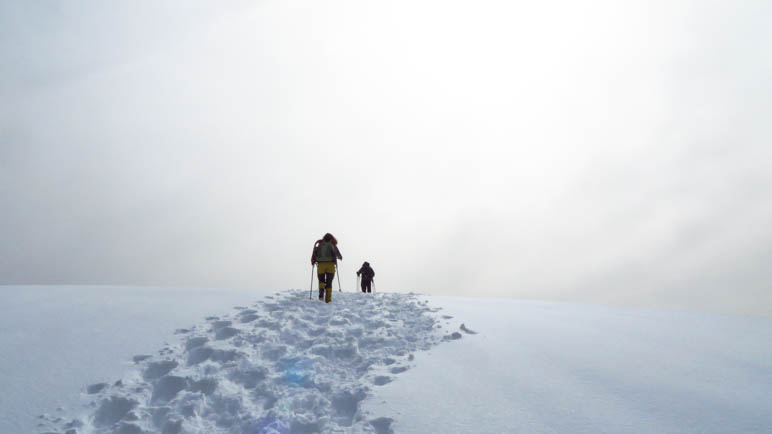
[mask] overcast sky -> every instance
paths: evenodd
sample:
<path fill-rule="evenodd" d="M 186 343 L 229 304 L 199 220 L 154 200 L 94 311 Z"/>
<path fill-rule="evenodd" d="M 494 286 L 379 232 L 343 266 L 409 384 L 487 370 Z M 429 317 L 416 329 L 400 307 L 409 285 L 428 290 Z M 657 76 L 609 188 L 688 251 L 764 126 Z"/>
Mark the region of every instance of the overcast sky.
<path fill-rule="evenodd" d="M 770 1 L 520 1 L 336 0 L 73 2 L 6 0 L 0 8 L 0 284 L 122 284 L 279 289 L 310 287 L 312 243 L 328 231 L 336 235 L 345 260 L 340 265 L 342 287 L 353 290 L 356 270 L 367 259 L 376 270 L 376 290 L 568 300 L 743 313 L 772 313 L 772 31 Z"/>

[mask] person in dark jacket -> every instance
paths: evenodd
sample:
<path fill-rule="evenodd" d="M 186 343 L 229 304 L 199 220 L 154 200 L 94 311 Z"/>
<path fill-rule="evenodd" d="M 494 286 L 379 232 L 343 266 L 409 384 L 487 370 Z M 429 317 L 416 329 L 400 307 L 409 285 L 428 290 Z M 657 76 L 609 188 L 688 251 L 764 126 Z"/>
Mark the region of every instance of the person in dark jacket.
<path fill-rule="evenodd" d="M 316 264 L 319 283 L 319 299 L 324 299 L 326 303 L 331 302 L 332 289 L 336 268 L 337 259 L 342 259 L 342 255 L 337 247 L 337 241 L 331 233 L 326 233 L 323 238 L 315 242 L 311 259 L 312 266 Z"/>
<path fill-rule="evenodd" d="M 361 268 L 357 271 L 357 275 L 361 277 L 361 286 L 362 292 L 366 292 L 368 293 L 372 292 L 371 287 L 372 283 L 375 273 L 368 262 L 364 262 Z"/>

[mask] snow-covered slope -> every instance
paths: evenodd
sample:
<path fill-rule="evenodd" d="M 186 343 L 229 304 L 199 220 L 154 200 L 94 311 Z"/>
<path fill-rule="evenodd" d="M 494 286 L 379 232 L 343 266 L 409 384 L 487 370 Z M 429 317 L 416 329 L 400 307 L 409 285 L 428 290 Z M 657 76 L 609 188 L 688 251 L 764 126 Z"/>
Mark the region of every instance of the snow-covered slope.
<path fill-rule="evenodd" d="M 0 434 L 27 434 L 36 431 L 36 416 L 42 413 L 65 414 L 60 408 L 70 411 L 78 410 L 81 402 L 80 393 L 88 383 L 120 379 L 131 362 L 132 355 L 161 348 L 165 341 L 175 342 L 174 329 L 197 323 L 213 313 L 226 312 L 234 306 L 252 302 L 257 298 L 274 293 L 249 290 L 136 287 L 127 286 L 0 286 Z"/>
<path fill-rule="evenodd" d="M 201 304 L 190 299 L 208 300 L 209 295 L 182 290 L 169 293 L 136 289 L 143 303 L 127 303 L 131 296 L 93 298 L 87 306 L 48 306 L 42 294 L 36 302 L 19 303 L 11 297 L 3 299 L 14 309 L 0 323 L 15 332 L 0 337 L 13 350 L 0 359 L 0 379 L 14 386 L 0 394 L 0 433 L 31 432 L 3 422 L 19 420 L 19 408 L 40 408 L 43 396 L 40 387 L 20 387 L 40 382 L 50 386 L 52 395 L 78 392 L 67 373 L 95 373 L 80 384 L 84 408 L 68 405 L 64 411 L 49 407 L 45 416 L 36 420 L 38 432 L 175 433 L 306 433 L 310 432 L 483 433 L 519 432 L 536 433 L 682 433 L 772 432 L 772 319 L 571 304 L 378 293 L 335 293 L 331 305 L 308 299 L 308 291 L 281 291 L 254 301 L 254 295 L 232 294 L 210 304 L 192 327 L 187 317 L 169 322 L 167 309 Z M 51 330 L 35 329 L 59 337 L 72 324 L 78 324 L 79 334 L 86 334 L 85 323 L 98 324 L 100 339 L 80 339 L 71 354 L 45 354 L 47 349 L 63 350 L 75 342 L 70 339 L 58 347 L 45 338 L 29 339 L 40 312 L 56 315 L 46 320 Z M 109 368 L 121 375 L 104 374 L 110 350 L 112 359 L 130 361 Z M 25 352 L 43 360 L 22 367 Z M 124 341 L 136 357 L 117 350 Z M 74 355 L 89 355 L 73 366 Z M 157 336 L 143 342 L 137 335 Z M 251 301 L 227 305 L 238 299 Z M 36 348 L 37 341 L 49 346 Z"/>
<path fill-rule="evenodd" d="M 736 317 L 697 313 L 544 302 L 446 297 L 428 297 L 432 306 L 443 306 L 441 324 L 449 329 L 461 326 L 477 334 L 439 346 L 427 353 L 417 353 L 415 366 L 396 381 L 374 391 L 373 397 L 362 404 L 366 410 L 379 409 L 380 415 L 394 419 L 393 428 L 396 433 L 722 433 L 772 433 L 772 319 Z"/>
<path fill-rule="evenodd" d="M 69 429 L 87 433 L 242 433 L 389 432 L 390 420 L 360 409 L 360 403 L 374 387 L 385 385 L 409 368 L 415 351 L 428 349 L 443 339 L 427 303 L 410 294 L 376 294 L 336 293 L 331 305 L 310 299 L 305 291 L 292 291 L 271 296 L 249 307 L 239 307 L 230 315 L 208 317 L 206 323 L 179 331 L 186 336 L 176 345 L 168 345 L 156 353 L 134 356 L 136 368 L 114 384 L 98 383 L 88 386 L 87 393 L 94 395 L 92 410 L 82 417 L 62 420 L 58 416 L 41 419 L 51 432 L 65 432 Z"/>

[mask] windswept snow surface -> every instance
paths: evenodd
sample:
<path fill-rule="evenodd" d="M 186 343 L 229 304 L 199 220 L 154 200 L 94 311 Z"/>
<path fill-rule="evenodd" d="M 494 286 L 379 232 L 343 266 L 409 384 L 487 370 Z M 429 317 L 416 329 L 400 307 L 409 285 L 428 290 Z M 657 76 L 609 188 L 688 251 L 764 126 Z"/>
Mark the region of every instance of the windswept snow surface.
<path fill-rule="evenodd" d="M 92 384 L 86 390 L 95 396 L 87 414 L 72 418 L 43 418 L 43 429 L 63 433 L 71 429 L 81 433 L 250 433 L 389 432 L 390 419 L 379 417 L 377 410 L 362 411 L 360 404 L 374 388 L 390 383 L 398 375 L 407 371 L 416 351 L 428 349 L 442 340 L 441 331 L 435 330 L 436 320 L 426 302 L 411 294 L 383 294 L 335 293 L 331 304 L 308 299 L 308 292 L 296 290 L 276 294 L 247 307 L 238 307 L 229 315 L 208 317 L 206 322 L 182 331 L 185 336 L 179 343 L 166 346 L 156 353 L 135 355 L 136 368 L 114 384 Z"/>
<path fill-rule="evenodd" d="M 104 298 L 74 304 L 46 322 L 65 330 L 76 322 L 79 333 L 87 334 L 81 314 L 105 329 L 100 333 L 114 336 L 114 342 L 82 338 L 78 351 L 94 359 L 73 367 L 71 354 L 48 354 L 33 341 L 21 346 L 24 329 L 36 324 L 35 302 L 22 305 L 7 297 L 11 307 L 0 341 L 11 344 L 11 361 L 0 358 L 0 380 L 11 382 L 10 393 L 3 386 L 0 420 L 41 396 L 40 387 L 19 387 L 19 376 L 32 376 L 25 384 L 44 381 L 54 396 L 70 385 L 69 372 L 94 372 L 93 380 L 79 384 L 86 404 L 82 411 L 51 409 L 38 420 L 38 432 L 77 433 L 400 433 L 772 433 L 772 319 L 572 304 L 379 293 L 335 293 L 331 305 L 308 299 L 308 291 L 283 291 L 233 308 L 211 303 L 210 316 L 187 328 L 167 331 L 169 345 L 144 344 L 127 365 L 115 364 L 122 374 L 106 380 L 104 351 L 114 351 L 123 342 L 135 349 L 139 310 L 125 295 L 111 304 Z M 181 290 L 164 306 L 187 306 L 182 298 L 208 298 Z M 33 355 L 29 366 L 20 366 L 25 352 Z M 107 310 L 115 324 L 106 323 L 105 314 L 89 315 Z M 0 422 L 0 432 L 31 432 L 27 430 L 7 430 Z M 140 291 L 139 301 L 152 298 Z M 61 336 L 61 330 L 51 329 L 51 335 Z M 148 310 L 163 311 L 153 304 Z"/>
<path fill-rule="evenodd" d="M 455 330 L 459 338 L 416 355 L 415 366 L 396 381 L 378 389 L 362 405 L 393 421 L 391 428 L 397 433 L 712 433 L 772 433 L 772 319 L 559 303 L 450 297 L 427 297 L 431 306 L 442 306 L 440 321 L 445 330 Z"/>
<path fill-rule="evenodd" d="M 251 302 L 274 291 L 218 289 L 169 288 L 93 285 L 50 285 L 36 286 L 10 285 L 0 287 L 0 434 L 27 434 L 36 432 L 37 416 L 44 412 L 59 416 L 81 407 L 80 393 L 87 384 L 117 380 L 124 374 L 133 354 L 160 348 L 165 342 L 175 340 L 175 329 L 199 322 L 212 313 L 225 312 L 235 306 Z"/>

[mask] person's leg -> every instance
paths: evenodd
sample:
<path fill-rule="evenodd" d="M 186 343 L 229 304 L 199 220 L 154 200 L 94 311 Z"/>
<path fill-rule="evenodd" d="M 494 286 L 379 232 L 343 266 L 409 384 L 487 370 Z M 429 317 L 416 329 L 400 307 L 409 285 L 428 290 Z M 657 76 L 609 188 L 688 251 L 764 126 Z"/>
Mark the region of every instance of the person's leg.
<path fill-rule="evenodd" d="M 367 293 L 371 293 L 372 292 L 371 289 L 371 285 L 372 285 L 371 281 L 368 281 L 367 284 Z"/>
<path fill-rule="evenodd" d="M 322 300 L 324 296 L 326 283 L 325 280 L 325 273 L 321 272 L 318 272 L 319 288 L 319 292 L 318 296 L 319 300 Z"/>
<path fill-rule="evenodd" d="M 317 264 L 317 270 L 319 281 L 319 300 L 324 299 L 328 289 L 331 291 L 332 287 L 332 280 L 328 278 L 328 274 L 335 271 L 335 267 L 334 263 L 330 262 L 321 262 Z"/>
<path fill-rule="evenodd" d="M 325 294 L 325 302 L 327 303 L 331 302 L 332 291 L 334 279 L 334 272 L 329 272 L 325 273 L 326 284 L 325 289 L 326 293 Z"/>
<path fill-rule="evenodd" d="M 361 290 L 364 294 L 366 291 L 366 283 L 364 279 L 362 279 L 361 282 Z"/>

